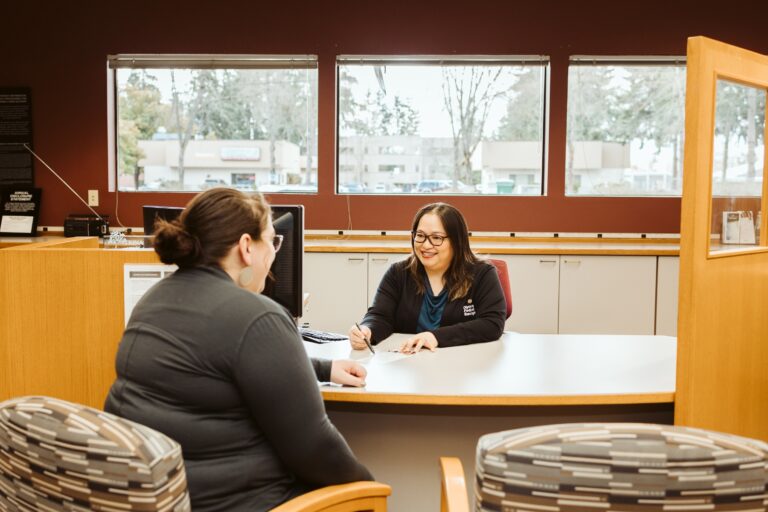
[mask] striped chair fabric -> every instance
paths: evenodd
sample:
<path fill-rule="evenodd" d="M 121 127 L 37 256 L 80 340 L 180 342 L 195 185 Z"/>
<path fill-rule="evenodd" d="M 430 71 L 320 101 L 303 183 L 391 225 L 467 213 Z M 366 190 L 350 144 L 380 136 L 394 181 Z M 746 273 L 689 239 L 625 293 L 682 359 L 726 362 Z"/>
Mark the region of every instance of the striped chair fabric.
<path fill-rule="evenodd" d="M 41 510 L 50 511 L 161 511 L 178 512 L 190 510 L 186 479 L 180 446 L 173 440 L 149 428 L 95 409 L 48 397 L 32 396 L 0 402 L 0 511 L 18 511 Z"/>
<path fill-rule="evenodd" d="M 561 424 L 519 429 L 486 435 L 479 440 L 477 451 L 475 491 L 475 509 L 485 511 L 553 511 L 765 511 L 768 507 L 768 444 L 761 441 L 692 428 L 647 424 L 612 423 L 608 424 Z"/>

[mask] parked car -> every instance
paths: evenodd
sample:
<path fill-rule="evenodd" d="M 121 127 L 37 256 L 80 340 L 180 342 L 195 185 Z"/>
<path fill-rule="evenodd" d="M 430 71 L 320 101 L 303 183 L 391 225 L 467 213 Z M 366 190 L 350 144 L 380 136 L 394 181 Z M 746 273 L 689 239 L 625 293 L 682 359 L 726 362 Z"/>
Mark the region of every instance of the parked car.
<path fill-rule="evenodd" d="M 338 188 L 339 193 L 365 193 L 367 190 L 365 185 L 361 185 L 357 183 L 347 183 L 345 184 L 340 184 Z"/>
<path fill-rule="evenodd" d="M 417 185 L 414 191 L 417 193 L 432 193 L 449 190 L 451 186 L 451 182 L 447 180 L 421 180 Z"/>
<path fill-rule="evenodd" d="M 455 188 L 453 180 L 422 180 L 417 185 L 414 192 L 419 193 L 435 193 L 439 192 L 454 193 L 476 193 L 474 187 L 467 185 L 460 181 L 456 181 L 456 185 Z"/>

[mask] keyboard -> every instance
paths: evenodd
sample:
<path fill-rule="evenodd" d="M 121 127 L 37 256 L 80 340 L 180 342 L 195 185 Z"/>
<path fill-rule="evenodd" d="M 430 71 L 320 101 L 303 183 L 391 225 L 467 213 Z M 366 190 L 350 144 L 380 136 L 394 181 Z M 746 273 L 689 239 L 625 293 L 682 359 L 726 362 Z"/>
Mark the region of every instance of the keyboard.
<path fill-rule="evenodd" d="M 345 341 L 349 339 L 348 336 L 336 333 L 322 331 L 301 327 L 299 331 L 303 340 L 315 343 L 326 343 L 340 341 Z"/>

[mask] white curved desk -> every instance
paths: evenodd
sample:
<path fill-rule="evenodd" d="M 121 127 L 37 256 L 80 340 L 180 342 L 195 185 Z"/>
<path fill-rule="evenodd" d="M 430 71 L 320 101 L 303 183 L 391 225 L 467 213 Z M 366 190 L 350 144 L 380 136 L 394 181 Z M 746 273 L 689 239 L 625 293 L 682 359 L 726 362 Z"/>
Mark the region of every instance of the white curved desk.
<path fill-rule="evenodd" d="M 329 415 L 362 462 L 369 467 L 377 479 L 393 486 L 388 509 L 392 511 L 439 510 L 438 457 L 442 455 L 460 456 L 468 475 L 473 471 L 475 447 L 479 436 L 491 432 L 526 426 L 566 422 L 599 421 L 631 421 L 672 423 L 676 360 L 676 338 L 660 336 L 604 335 L 541 335 L 508 333 L 496 342 L 427 351 L 408 356 L 385 351 L 389 347 L 398 346 L 404 335 L 396 335 L 375 347 L 376 353 L 351 350 L 347 341 L 322 345 L 304 343 L 310 356 L 326 358 L 352 358 L 362 363 L 368 369 L 367 384 L 363 389 L 323 385 L 321 389 Z"/>
<path fill-rule="evenodd" d="M 565 405 L 671 403 L 674 399 L 676 351 L 676 338 L 661 336 L 604 335 L 546 335 L 505 333 L 500 341 L 421 352 L 412 356 L 387 351 L 396 347 L 407 335 L 394 335 L 374 348 L 376 352 L 352 350 L 346 341 L 321 345 L 304 343 L 310 356 L 333 359 L 350 358 L 358 361 L 368 369 L 367 386 L 363 389 L 334 387 L 324 387 L 322 391 L 325 401 L 433 405 Z"/>

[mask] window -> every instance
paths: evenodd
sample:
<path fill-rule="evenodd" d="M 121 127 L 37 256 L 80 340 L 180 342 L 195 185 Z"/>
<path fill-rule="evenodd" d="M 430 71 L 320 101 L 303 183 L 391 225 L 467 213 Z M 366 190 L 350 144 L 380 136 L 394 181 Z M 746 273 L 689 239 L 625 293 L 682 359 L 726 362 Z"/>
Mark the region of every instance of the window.
<path fill-rule="evenodd" d="M 119 191 L 197 191 L 216 186 L 228 186 L 266 192 L 317 192 L 317 58 L 312 56 L 117 55 L 109 57 L 110 90 L 114 111 L 112 144 L 115 164 L 110 174 L 117 177 Z"/>
<path fill-rule="evenodd" d="M 682 167 L 685 97 L 685 71 L 684 58 L 609 59 L 593 57 L 573 57 L 570 61 L 568 80 L 567 138 L 565 174 L 566 196 L 680 196 L 682 188 Z"/>
<path fill-rule="evenodd" d="M 541 195 L 543 191 L 546 89 L 548 61 L 546 57 L 440 57 L 436 56 L 384 57 L 341 56 L 337 59 L 338 99 L 337 140 L 339 149 L 337 181 L 339 193 L 489 194 L 494 195 Z M 508 186 L 510 172 L 521 182 L 532 184 L 524 187 Z M 365 175 L 366 164 L 375 171 Z"/>

